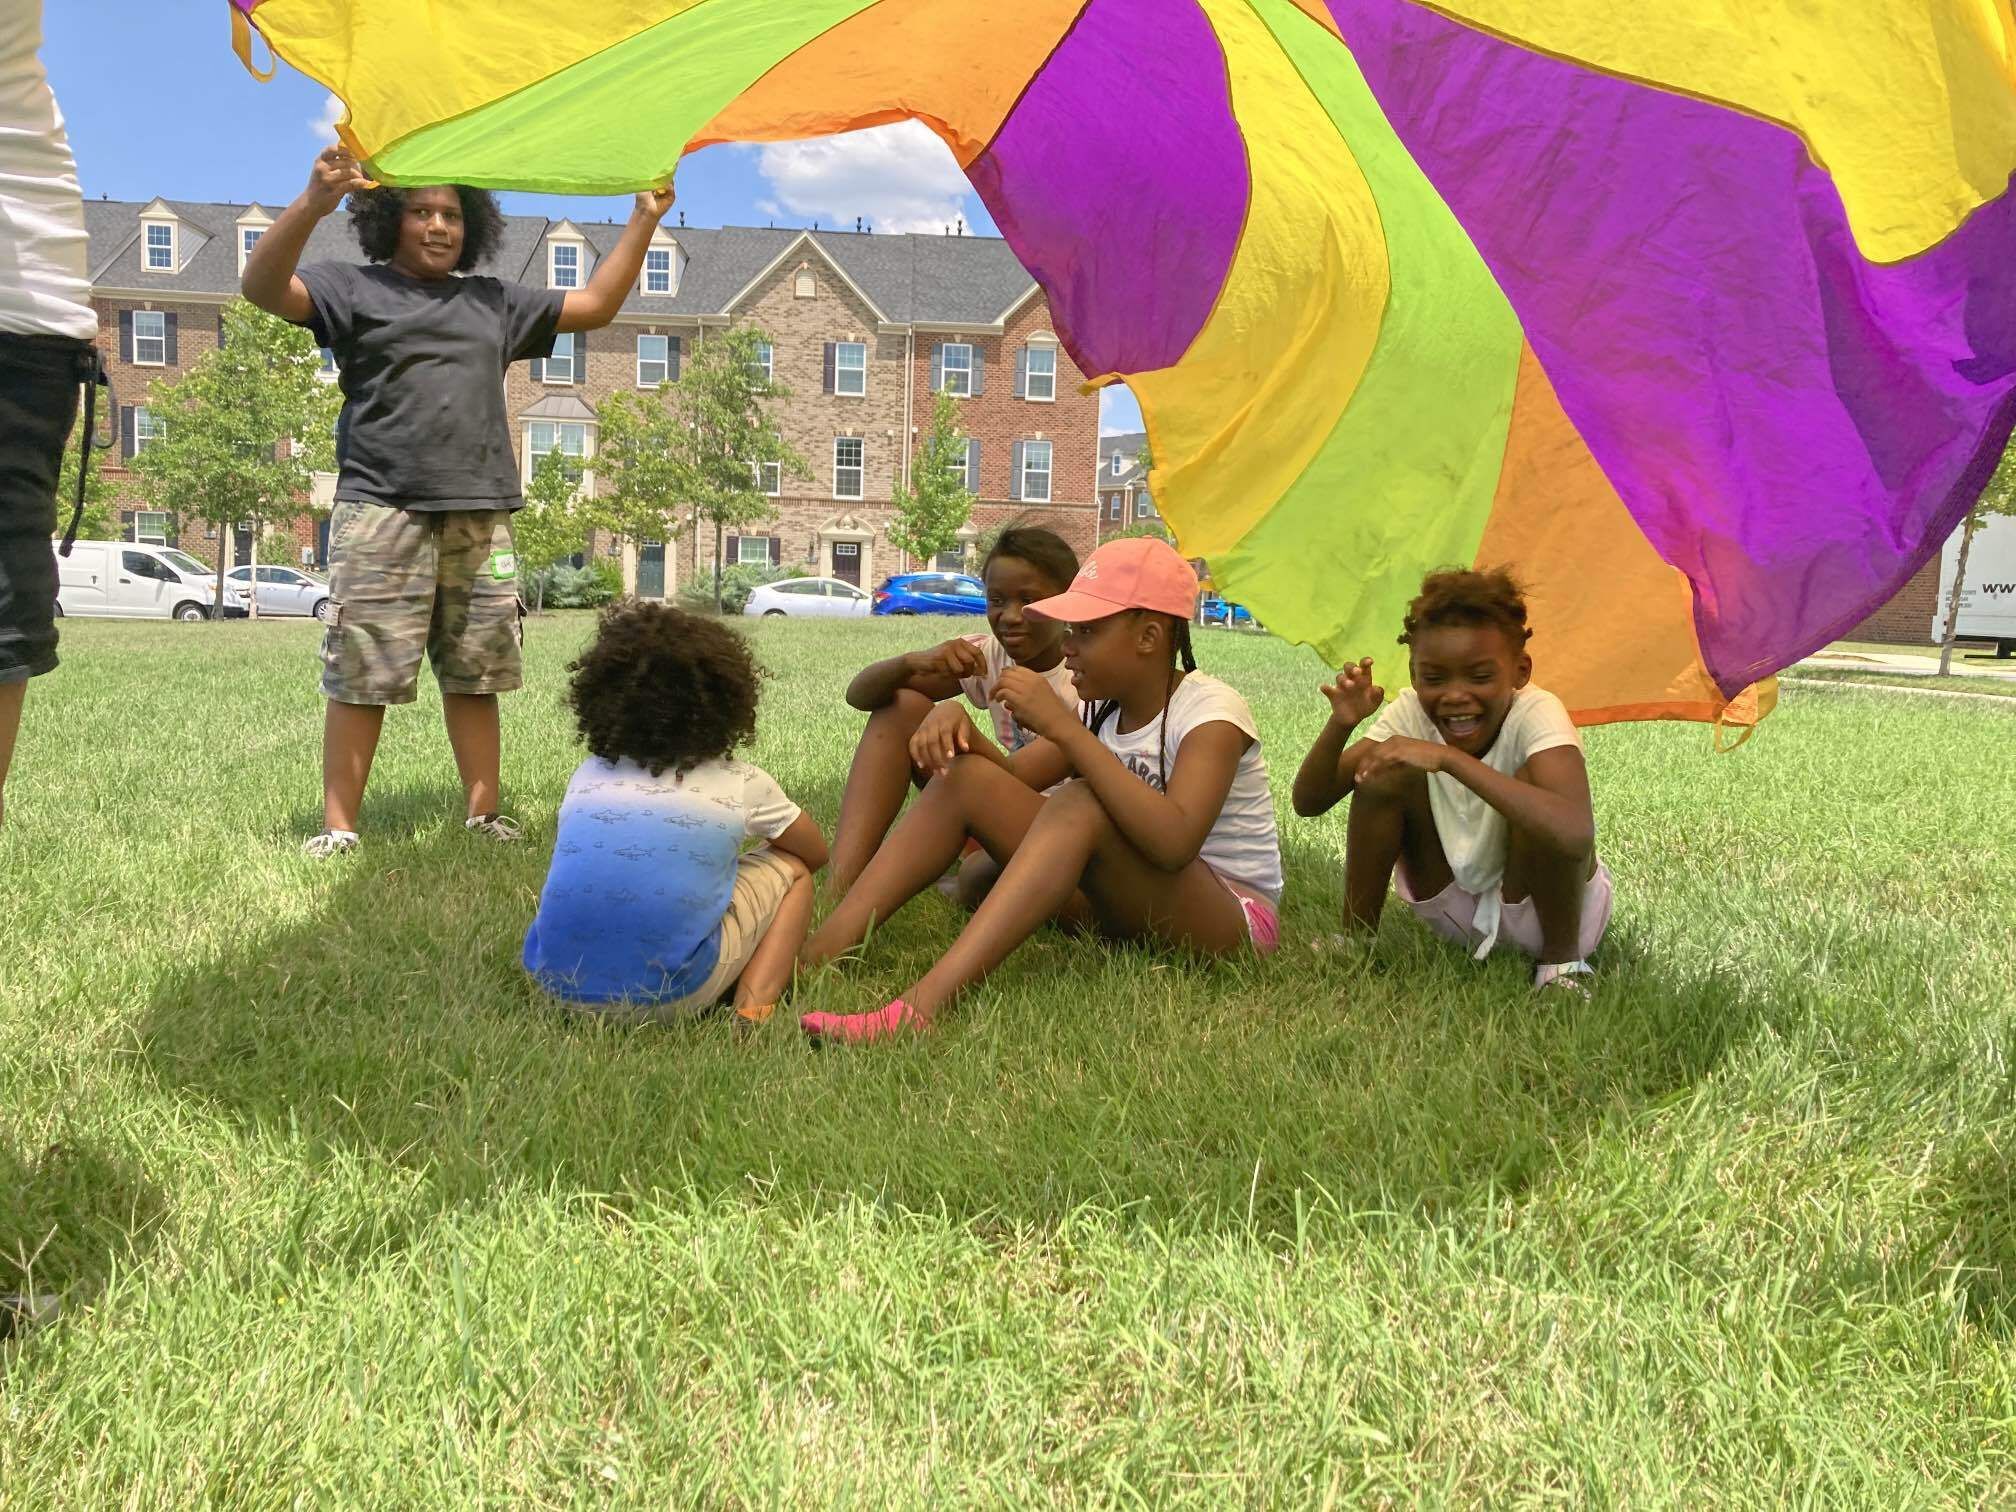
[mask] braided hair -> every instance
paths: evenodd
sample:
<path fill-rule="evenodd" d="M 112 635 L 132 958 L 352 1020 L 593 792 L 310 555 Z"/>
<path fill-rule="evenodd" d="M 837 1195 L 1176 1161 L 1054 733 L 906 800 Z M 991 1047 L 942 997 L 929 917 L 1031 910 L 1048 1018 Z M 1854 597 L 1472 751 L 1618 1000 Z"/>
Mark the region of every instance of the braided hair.
<path fill-rule="evenodd" d="M 1161 792 L 1167 792 L 1167 718 L 1169 706 L 1181 674 L 1197 671 L 1189 620 L 1169 615 L 1159 615 L 1169 626 L 1171 660 L 1158 739 L 1158 768 Z M 1119 710 L 1119 700 L 1107 700 L 1097 705 L 1081 704 L 1081 719 L 1095 735 Z M 1135 615 L 1154 611 L 1134 610 Z"/>

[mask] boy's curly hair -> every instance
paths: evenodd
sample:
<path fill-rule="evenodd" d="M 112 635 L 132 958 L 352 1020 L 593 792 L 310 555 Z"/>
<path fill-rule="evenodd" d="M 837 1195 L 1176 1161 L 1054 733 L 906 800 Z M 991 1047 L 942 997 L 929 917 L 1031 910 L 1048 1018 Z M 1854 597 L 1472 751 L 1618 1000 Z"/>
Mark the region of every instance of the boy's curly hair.
<path fill-rule="evenodd" d="M 1502 630 L 1515 655 L 1523 652 L 1531 634 L 1523 590 L 1506 568 L 1486 570 L 1446 569 L 1426 575 L 1419 595 L 1409 605 L 1398 644 L 1412 647 L 1419 632 L 1432 627 L 1463 626 L 1469 627 L 1492 626 Z"/>
<path fill-rule="evenodd" d="M 763 674 L 742 635 L 719 621 L 690 614 L 668 605 L 626 598 L 603 610 L 595 639 L 572 665 L 568 700 L 578 720 L 579 736 L 594 755 L 612 761 L 630 759 L 658 775 L 668 768 L 681 772 L 710 759 L 725 757 L 752 737 Z"/>
<path fill-rule="evenodd" d="M 355 235 L 367 259 L 375 263 L 389 263 L 397 251 L 400 227 L 409 191 L 403 188 L 381 186 L 351 193 L 347 204 Z M 504 219 L 493 195 L 487 190 L 456 185 L 452 187 L 459 200 L 463 218 L 464 240 L 456 271 L 469 272 L 496 250 L 504 232 Z"/>

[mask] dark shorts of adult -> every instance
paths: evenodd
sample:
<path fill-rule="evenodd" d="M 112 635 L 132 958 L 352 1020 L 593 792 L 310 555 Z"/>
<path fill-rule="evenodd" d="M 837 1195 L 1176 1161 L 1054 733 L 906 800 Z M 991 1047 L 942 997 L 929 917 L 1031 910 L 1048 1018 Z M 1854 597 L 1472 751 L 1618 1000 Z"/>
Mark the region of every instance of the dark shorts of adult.
<path fill-rule="evenodd" d="M 57 527 L 57 493 L 62 454 L 76 416 L 82 384 L 91 367 L 92 344 L 67 337 L 0 333 L 0 684 L 14 683 L 47 673 L 57 666 L 55 613 L 58 582 L 53 540 Z"/>

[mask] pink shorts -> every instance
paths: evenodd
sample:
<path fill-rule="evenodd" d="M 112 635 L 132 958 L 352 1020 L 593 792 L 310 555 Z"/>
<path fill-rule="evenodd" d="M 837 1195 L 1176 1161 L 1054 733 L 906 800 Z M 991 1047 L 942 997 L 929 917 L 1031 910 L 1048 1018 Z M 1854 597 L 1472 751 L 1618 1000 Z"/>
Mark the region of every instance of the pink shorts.
<path fill-rule="evenodd" d="M 1279 947 L 1279 927 L 1278 908 L 1263 895 L 1230 880 L 1214 871 L 1213 876 L 1241 905 L 1249 939 L 1257 953 L 1264 956 L 1273 954 Z"/>
<path fill-rule="evenodd" d="M 1423 901 L 1413 895 L 1402 867 L 1394 871 L 1394 891 L 1432 932 L 1474 953 L 1485 938 L 1474 922 L 1479 899 L 1452 882 L 1434 897 Z M 1606 867 L 1599 862 L 1585 891 L 1577 955 L 1585 959 L 1594 952 L 1607 930 L 1613 907 L 1613 884 Z M 1537 912 L 1531 898 L 1501 905 L 1498 939 L 1494 949 L 1513 948 L 1537 961 L 1543 956 L 1543 935 Z"/>

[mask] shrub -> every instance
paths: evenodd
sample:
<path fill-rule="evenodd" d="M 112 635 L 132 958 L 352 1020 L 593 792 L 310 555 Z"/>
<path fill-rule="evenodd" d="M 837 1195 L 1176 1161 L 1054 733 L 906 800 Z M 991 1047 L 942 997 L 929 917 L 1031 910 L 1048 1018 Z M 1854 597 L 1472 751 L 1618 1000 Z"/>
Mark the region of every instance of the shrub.
<path fill-rule="evenodd" d="M 752 591 L 763 584 L 810 575 L 803 566 L 774 568 L 749 564 L 737 564 L 728 566 L 723 577 L 722 612 L 726 615 L 741 615 Z M 681 585 L 679 597 L 682 606 L 699 612 L 712 612 L 715 604 L 714 573 L 708 567 Z"/>

